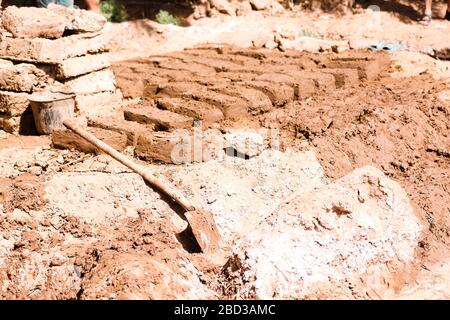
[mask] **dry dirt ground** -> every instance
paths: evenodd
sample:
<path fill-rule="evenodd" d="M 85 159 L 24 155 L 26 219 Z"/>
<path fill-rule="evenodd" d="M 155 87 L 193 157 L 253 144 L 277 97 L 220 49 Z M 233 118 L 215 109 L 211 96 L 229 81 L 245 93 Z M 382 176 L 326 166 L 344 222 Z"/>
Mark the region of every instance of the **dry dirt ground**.
<path fill-rule="evenodd" d="M 147 22 L 109 26 L 113 30 L 141 31 L 140 47 L 120 39 L 113 55 L 115 77 L 127 101 L 123 112 L 128 128 L 108 132 L 135 132 L 138 124 L 165 136 L 185 126 L 186 118 L 204 120 L 202 129 L 215 128 L 235 150 L 221 158 L 179 165 L 167 164 L 168 158 L 153 154 L 144 140 L 126 138 L 126 143 L 111 140 L 130 155 L 134 154 L 164 179 L 172 181 L 184 194 L 214 213 L 225 243 L 222 253 L 212 256 L 199 253 L 179 209 L 145 184 L 142 179 L 105 155 L 53 148 L 49 137 L 0 135 L 0 296 L 7 299 L 42 298 L 90 299 L 95 298 L 191 299 L 244 298 L 450 298 L 450 236 L 450 120 L 449 63 L 435 60 L 418 52 L 427 47 L 437 48 L 447 41 L 449 23 L 436 21 L 430 30 L 383 13 L 382 28 L 390 24 L 395 31 L 388 35 L 377 33 L 350 39 L 369 12 L 339 19 L 332 16 L 301 13 L 290 17 L 239 17 L 203 20 L 188 29 L 156 26 Z M 271 38 L 260 40 L 266 27 L 289 42 L 291 30 L 308 30 L 325 35 L 327 39 L 309 38 L 319 46 L 306 52 L 284 48 L 262 48 Z M 372 52 L 362 49 L 340 52 L 342 43 L 411 39 L 410 51 L 389 54 Z M 274 141 L 263 141 L 253 148 L 243 148 L 233 140 L 233 130 L 258 130 L 263 128 L 276 133 L 278 149 L 273 149 Z M 284 266 L 282 262 L 289 241 L 295 244 L 290 251 L 302 255 L 305 250 L 327 254 L 323 256 L 304 255 L 315 267 Z M 361 220 L 369 215 L 386 228 L 385 233 L 366 233 Z M 116 127 L 106 117 L 90 122 L 91 130 Z M 297 210 L 313 213 L 310 218 L 294 219 Z M 226 43 L 186 49 L 203 42 Z M 289 279 L 300 287 L 285 286 Z M 136 58 L 125 61 L 131 51 Z M 264 241 L 270 231 L 273 241 Z M 235 30 L 247 30 L 237 37 Z M 289 31 L 274 30 L 275 25 Z M 228 26 L 225 32 L 217 26 Z"/>

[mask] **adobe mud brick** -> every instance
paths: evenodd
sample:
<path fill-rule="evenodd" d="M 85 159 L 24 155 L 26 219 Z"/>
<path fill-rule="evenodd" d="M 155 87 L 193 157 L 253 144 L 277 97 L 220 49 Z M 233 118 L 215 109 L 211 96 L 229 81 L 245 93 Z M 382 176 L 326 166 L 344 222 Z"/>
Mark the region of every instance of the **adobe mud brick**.
<path fill-rule="evenodd" d="M 283 84 L 274 82 L 264 81 L 247 81 L 243 83 L 243 87 L 244 86 L 256 89 L 261 91 L 269 97 L 272 102 L 274 106 L 279 107 L 283 106 L 287 103 L 294 100 L 295 96 L 295 91 L 293 87 Z"/>
<path fill-rule="evenodd" d="M 335 84 L 335 80 L 334 76 L 326 73 L 322 73 L 321 70 L 308 71 L 306 70 L 302 70 L 298 71 L 293 71 L 288 74 L 301 84 L 302 83 L 308 80 L 312 80 L 315 85 L 317 90 L 328 92 L 332 91 L 336 88 Z"/>
<path fill-rule="evenodd" d="M 183 115 L 193 118 L 195 120 L 202 120 L 205 125 L 208 125 L 220 121 L 224 118 L 222 111 L 218 108 L 209 104 L 199 101 L 192 100 L 188 99 L 178 98 L 160 98 L 156 100 L 158 108 L 166 110 Z"/>
<path fill-rule="evenodd" d="M 134 151 L 136 157 L 149 161 L 155 162 L 170 163 L 178 164 L 183 163 L 201 162 L 203 159 L 202 151 L 205 150 L 203 141 L 194 141 L 194 136 L 181 136 L 177 134 L 165 132 L 156 132 L 152 135 L 140 136 Z"/>
<path fill-rule="evenodd" d="M 101 92 L 89 94 L 77 94 L 75 97 L 75 109 L 83 114 L 87 116 L 93 116 L 106 115 L 111 116 L 115 114 L 119 115 L 119 110 L 123 102 L 121 93 L 119 89 L 118 90 Z"/>
<path fill-rule="evenodd" d="M 0 91 L 0 114 L 4 114 L 7 116 L 19 116 L 27 109 L 29 105 L 28 94 L 26 93 L 21 93 L 6 91 Z"/>
<path fill-rule="evenodd" d="M 256 51 L 252 51 L 250 50 L 246 51 L 241 49 L 225 49 L 226 53 L 229 54 L 241 56 L 248 57 L 261 61 L 266 59 L 272 55 L 273 54 L 273 50 L 269 49 L 260 49 Z"/>
<path fill-rule="evenodd" d="M 236 85 L 227 86 L 219 89 L 222 92 L 231 96 L 239 97 L 243 99 L 248 102 L 249 112 L 253 114 L 258 114 L 266 112 L 274 108 L 269 97 L 262 92 L 256 89 L 248 88 L 236 84 Z"/>
<path fill-rule="evenodd" d="M 67 30 L 76 33 L 90 32 L 94 32 L 101 31 L 104 27 L 107 21 L 105 17 L 100 14 L 95 13 L 91 11 L 71 8 L 66 7 L 59 5 L 53 4 L 49 4 L 47 8 L 50 12 L 57 14 L 65 20 L 65 30 Z"/>
<path fill-rule="evenodd" d="M 163 81 L 159 83 L 164 83 L 170 81 L 170 83 L 183 82 L 193 83 L 195 85 L 210 86 L 220 84 L 226 84 L 231 82 L 231 80 L 224 77 L 214 76 L 216 77 L 194 75 L 188 72 L 175 72 L 172 74 L 165 72 L 161 72 L 158 68 L 158 72 L 154 72 L 157 74 L 156 78 L 163 77 L 168 77 Z M 150 79 L 153 83 L 157 82 L 152 78 Z"/>
<path fill-rule="evenodd" d="M 37 37 L 53 39 L 54 38 L 59 38 L 63 35 L 66 25 L 66 19 L 55 12 L 43 8 L 27 7 L 23 7 L 19 8 L 15 6 L 9 6 L 3 11 L 1 19 L 4 28 L 17 38 L 39 38 Z"/>
<path fill-rule="evenodd" d="M 273 72 L 268 72 L 256 76 L 252 79 L 255 81 L 266 81 L 280 83 L 284 83 L 289 85 L 293 83 L 297 83 L 297 82 L 292 76 L 285 74 Z"/>
<path fill-rule="evenodd" d="M 132 106 L 124 108 L 124 116 L 126 120 L 130 121 L 134 121 L 143 124 L 147 124 L 154 125 L 157 131 L 171 131 L 177 129 L 183 129 L 192 128 L 194 120 L 193 118 L 182 115 L 166 110 L 162 110 L 150 105 L 142 105 Z"/>
<path fill-rule="evenodd" d="M 51 134 L 52 144 L 55 148 L 66 149 L 75 149 L 81 151 L 85 153 L 89 153 L 100 154 L 101 152 L 99 149 L 75 133 L 70 130 L 59 130 L 61 131 L 56 131 Z M 127 145 L 127 138 L 126 134 L 99 128 L 90 128 L 87 130 L 96 137 L 102 141 L 106 143 L 115 149 L 119 151 L 123 151 Z"/>
<path fill-rule="evenodd" d="M 106 91 L 114 92 L 116 89 L 116 85 L 114 76 L 113 72 L 109 69 L 105 69 L 100 71 L 89 73 L 89 74 L 74 78 L 64 82 L 64 85 L 73 92 L 77 94 L 89 94 L 98 93 Z"/>
<path fill-rule="evenodd" d="M 187 64 L 196 64 L 201 65 L 207 68 L 211 72 L 209 68 L 213 68 L 217 72 L 240 72 L 246 69 L 244 66 L 222 59 L 217 59 L 203 56 L 199 56 L 189 55 L 185 53 L 176 53 L 169 55 L 176 57 L 182 61 Z"/>
<path fill-rule="evenodd" d="M 258 73 L 246 72 L 221 72 L 219 75 L 219 76 L 229 80 L 237 82 L 238 81 L 252 81 L 255 77 L 259 75 Z"/>
<path fill-rule="evenodd" d="M 137 143 L 139 136 L 147 136 L 152 134 L 154 130 L 154 125 L 144 125 L 137 122 L 124 120 L 117 117 L 88 117 L 88 124 L 90 127 L 94 127 L 117 132 L 123 134 L 127 135 L 127 145 L 135 147 Z"/>
<path fill-rule="evenodd" d="M 245 67 L 252 66 L 260 66 L 260 61 L 256 59 L 249 57 L 242 56 L 236 55 L 227 55 L 225 56 L 217 51 L 216 49 L 199 49 L 195 48 L 193 49 L 186 49 L 182 52 L 189 54 L 189 56 L 215 58 L 213 59 L 220 60 L 230 62 L 236 65 L 247 66 Z"/>
<path fill-rule="evenodd" d="M 211 90 L 200 92 L 190 95 L 194 100 L 202 101 L 215 106 L 221 109 L 226 119 L 237 119 L 244 116 L 248 116 L 249 103 L 241 98 L 235 97 L 221 93 L 215 92 Z"/>
<path fill-rule="evenodd" d="M 320 70 L 321 73 L 327 73 L 333 75 L 335 79 L 335 84 L 336 88 L 342 88 L 357 84 L 359 81 L 359 74 L 357 69 L 347 69 L 343 68 L 337 69 L 325 68 Z"/>
<path fill-rule="evenodd" d="M 4 90 L 20 92 L 27 92 L 31 93 L 35 87 L 43 86 L 49 83 L 49 78 L 47 74 L 43 71 L 39 69 L 35 66 L 31 64 L 22 63 L 15 65 L 11 61 L 0 60 L 0 90 Z"/>
<path fill-rule="evenodd" d="M 216 73 L 215 69 L 211 67 L 204 65 L 196 63 L 186 63 L 173 59 L 169 60 L 171 61 L 167 60 L 159 61 L 157 64 L 159 68 L 161 68 L 171 70 L 175 70 L 188 71 L 196 75 L 205 76 L 214 76 Z"/>
<path fill-rule="evenodd" d="M 207 90 L 206 86 L 201 85 L 193 82 L 170 82 L 158 85 L 158 86 L 155 90 L 154 83 L 146 82 L 144 90 L 144 97 L 155 97 L 154 92 L 156 92 L 158 97 L 192 97 L 196 94 L 200 92 L 206 92 Z"/>
<path fill-rule="evenodd" d="M 360 80 L 372 80 L 376 78 L 380 73 L 388 68 L 389 64 L 389 58 L 384 56 L 376 57 L 365 57 L 365 58 L 349 56 L 349 57 L 336 58 L 324 63 L 327 68 L 338 68 L 353 69 L 357 69 Z"/>
<path fill-rule="evenodd" d="M 148 161 L 153 161 L 167 163 L 172 163 L 172 158 L 171 153 L 176 144 L 176 139 L 175 141 L 173 134 L 161 132 L 154 135 L 139 136 L 137 142 L 134 152 L 135 156 L 141 159 Z"/>
<path fill-rule="evenodd" d="M 52 70 L 50 72 L 56 79 L 60 80 L 64 80 L 70 78 L 76 77 L 90 73 L 96 71 L 102 70 L 110 67 L 110 63 L 108 58 L 106 54 L 94 54 L 85 56 L 66 59 L 62 63 L 50 66 Z"/>
<path fill-rule="evenodd" d="M 132 74 L 124 76 L 119 73 L 116 77 L 117 86 L 121 88 L 122 93 L 125 98 L 140 98 L 144 96 L 152 98 L 155 98 L 160 85 L 166 83 L 168 80 L 164 78 L 156 76 L 149 76 L 149 78 L 139 79 L 136 76 L 136 74 Z"/>
<path fill-rule="evenodd" d="M 294 90 L 294 99 L 301 98 L 305 98 L 310 96 L 316 92 L 317 88 L 316 84 L 313 79 L 308 78 L 304 78 L 296 79 L 290 75 L 277 73 L 265 73 L 254 78 L 255 81 L 263 81 L 272 82 L 276 83 L 280 85 L 286 85 L 292 87 Z"/>
<path fill-rule="evenodd" d="M 209 75 L 208 77 L 195 75 L 190 72 L 186 71 L 183 71 L 171 70 L 154 68 L 147 71 L 144 76 L 148 76 L 148 79 L 153 81 L 153 77 L 156 77 L 156 79 L 161 78 L 166 79 L 162 82 L 174 81 L 172 82 L 191 82 L 191 78 L 194 77 L 200 77 L 212 79 Z"/>
<path fill-rule="evenodd" d="M 299 52 L 300 56 L 295 55 L 290 52 L 279 55 L 275 55 L 271 56 L 266 59 L 265 64 L 269 64 L 269 70 L 277 71 L 281 71 L 283 69 L 290 68 L 290 70 L 301 69 L 309 70 L 317 68 L 317 65 L 312 58 L 308 56 L 305 52 Z"/>
<path fill-rule="evenodd" d="M 224 94 L 215 92 L 211 90 L 206 86 L 191 82 L 170 82 L 163 85 L 158 88 L 156 97 L 182 97 L 188 99 L 192 99 L 213 105 L 219 108 L 223 113 L 226 118 L 235 119 L 248 114 L 248 104 L 245 100 Z M 145 97 L 149 96 L 148 94 L 144 94 Z"/>
<path fill-rule="evenodd" d="M 12 38 L 4 36 L 0 36 L 0 58 L 4 58 L 16 61 L 38 62 L 45 63 L 61 63 L 66 59 L 73 57 L 81 56 L 92 53 L 97 53 L 107 51 L 106 38 L 100 33 L 83 33 L 60 38 L 54 40 L 38 38 L 29 39 L 17 38 Z"/>

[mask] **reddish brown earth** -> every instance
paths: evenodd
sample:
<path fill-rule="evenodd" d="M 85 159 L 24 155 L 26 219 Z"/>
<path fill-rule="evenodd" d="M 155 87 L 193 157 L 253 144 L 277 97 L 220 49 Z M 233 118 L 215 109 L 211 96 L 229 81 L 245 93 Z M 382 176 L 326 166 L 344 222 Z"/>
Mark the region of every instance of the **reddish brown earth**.
<path fill-rule="evenodd" d="M 306 139 L 312 145 L 328 176 L 334 179 L 343 176 L 353 169 L 366 164 L 371 164 L 381 169 L 387 175 L 400 183 L 408 193 L 418 215 L 429 231 L 421 244 L 424 254 L 436 253 L 450 243 L 450 178 L 448 174 L 450 169 L 450 159 L 449 154 L 450 138 L 449 134 L 450 104 L 437 100 L 439 93 L 447 89 L 447 85 L 428 76 L 402 79 L 385 78 L 332 93 L 326 96 L 316 96 L 308 101 L 296 102 L 263 117 L 262 123 L 272 127 L 276 121 L 280 127 L 290 130 L 292 139 L 290 143 L 296 144 L 297 139 Z"/>
<path fill-rule="evenodd" d="M 449 136 L 450 102 L 437 98 L 449 85 L 428 75 L 408 78 L 391 78 L 388 55 L 365 52 L 314 54 L 220 47 L 192 49 L 173 54 L 117 63 L 114 68 L 118 84 L 126 98 L 141 98 L 140 102 L 131 102 L 124 110 L 125 119 L 89 119 L 91 130 L 105 130 L 104 140 L 115 138 L 124 150 L 126 146 L 135 147 L 135 155 L 150 161 L 171 162 L 167 142 L 174 130 L 186 127 L 186 121 L 204 120 L 204 126 L 222 129 L 230 127 L 254 128 L 261 127 L 281 129 L 282 145 L 314 150 L 329 178 L 334 179 L 344 176 L 354 168 L 370 164 L 378 168 L 405 188 L 419 218 L 428 229 L 423 236 L 417 256 L 424 265 L 448 256 L 441 256 L 450 242 L 450 178 Z M 7 283 L 7 290 L 1 298 L 159 298 L 230 297 L 230 289 L 219 267 L 192 251 L 189 240 L 177 233 L 178 241 L 171 235 L 176 233 L 168 216 L 170 211 L 158 197 L 154 202 L 157 209 L 142 208 L 134 218 L 128 217 L 112 225 L 93 225 L 76 217 L 55 211 L 45 216 L 3 215 L 0 219 L 0 229 L 11 245 L 11 251 L 0 270 L 0 283 Z M 20 175 L 13 180 L 5 179 L 13 187 L 0 189 L 0 200 L 7 211 L 41 209 L 40 179 Z M 191 292 L 176 275 L 182 273 L 181 279 L 194 278 L 203 283 L 205 292 Z M 198 276 L 185 266 L 187 261 L 203 272 Z M 33 287 L 24 287 L 24 276 L 31 283 L 38 283 Z M 43 142 L 23 140 L 36 147 Z M 159 145 L 159 155 L 149 153 Z M 167 216 L 158 216 L 163 211 Z"/>
<path fill-rule="evenodd" d="M 170 228 L 170 222 L 166 220 L 154 221 L 151 211 L 139 211 L 139 218 L 126 220 L 115 228 L 95 227 L 74 217 L 65 217 L 59 229 L 54 228 L 50 217 L 38 222 L 31 218 L 21 220 L 11 216 L 2 216 L 0 220 L 0 230 L 17 230 L 18 238 L 0 273 L 0 282 L 7 285 L 7 290 L 1 294 L 3 299 L 94 299 L 103 298 L 126 299 L 176 299 L 186 291 L 185 299 L 189 298 L 189 287 L 181 285 L 171 278 L 182 269 L 184 261 L 190 261 L 199 270 L 204 272 L 202 281 L 213 289 L 218 286 L 212 275 L 220 271 L 201 257 L 183 250 L 173 236 L 174 230 Z M 172 287 L 165 284 L 172 282 Z M 134 273 L 139 269 L 139 274 Z"/>
<path fill-rule="evenodd" d="M 254 126 L 255 122 L 265 127 L 275 127 L 283 129 L 284 143 L 295 145 L 301 140 L 307 140 L 314 149 L 329 177 L 335 179 L 343 176 L 354 168 L 369 164 L 376 166 L 389 176 L 401 183 L 408 193 L 417 213 L 430 232 L 421 244 L 426 255 L 430 249 L 449 244 L 450 228 L 450 180 L 448 175 L 450 162 L 449 153 L 450 138 L 449 133 L 450 108 L 449 103 L 438 99 L 438 95 L 449 87 L 443 80 L 435 80 L 429 75 L 407 78 L 392 78 L 388 75 L 389 59 L 387 55 L 368 52 L 355 52 L 339 54 L 312 54 L 293 52 L 280 53 L 268 50 L 246 50 L 229 47 L 220 47 L 215 49 L 202 48 L 189 50 L 164 56 L 119 63 L 114 66 L 118 83 L 125 95 L 129 97 L 147 96 L 151 99 L 161 96 L 176 99 L 184 98 L 190 101 L 203 101 L 225 111 L 226 118 L 233 118 L 236 111 L 240 118 L 238 124 L 244 126 Z M 233 97 L 247 101 L 251 107 L 259 108 L 246 112 L 260 116 L 243 118 L 242 108 L 228 97 Z M 156 86 L 151 94 L 147 94 L 145 83 L 152 83 Z M 211 92 L 226 95 L 226 99 L 215 99 Z M 173 69 L 185 70 L 177 73 L 172 73 Z M 226 110 L 235 110 L 227 117 Z"/>
<path fill-rule="evenodd" d="M 38 177 L 30 174 L 25 174 L 5 182 L 5 185 L 9 185 L 9 188 L 3 191 L 4 195 L 3 204 L 4 202 L 4 208 L 6 212 L 12 212 L 16 208 L 20 209 L 26 212 L 30 212 L 30 210 L 39 210 L 43 208 L 45 203 L 44 196 L 44 192 L 42 189 L 42 183 Z"/>

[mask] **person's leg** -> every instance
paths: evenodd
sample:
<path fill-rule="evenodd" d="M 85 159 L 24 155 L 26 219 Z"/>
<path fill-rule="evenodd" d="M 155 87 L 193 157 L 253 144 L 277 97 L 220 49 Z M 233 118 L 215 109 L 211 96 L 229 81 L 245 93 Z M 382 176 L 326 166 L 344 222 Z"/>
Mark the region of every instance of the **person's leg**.
<path fill-rule="evenodd" d="M 100 0 L 85 0 L 87 8 L 92 11 L 96 12 L 100 12 Z"/>
<path fill-rule="evenodd" d="M 54 3 L 63 6 L 69 7 L 73 7 L 73 0 L 36 0 L 37 4 L 38 7 L 42 7 L 46 8 L 49 4 Z"/>
<path fill-rule="evenodd" d="M 54 3 L 55 3 L 55 0 L 36 0 L 37 6 L 40 7 L 46 8 L 49 4 Z"/>
<path fill-rule="evenodd" d="M 72 0 L 57 0 L 56 3 L 56 4 L 67 7 L 72 8 L 74 4 L 74 1 Z"/>
<path fill-rule="evenodd" d="M 422 18 L 422 23 L 427 24 L 428 24 L 431 22 L 432 18 L 432 0 L 425 0 L 425 7 L 424 14 Z"/>
<path fill-rule="evenodd" d="M 446 13 L 445 19 L 448 20 L 450 20 L 450 0 L 448 0 L 448 3 Z"/>
<path fill-rule="evenodd" d="M 424 14 L 427 15 L 431 16 L 432 14 L 432 0 L 425 0 L 425 9 Z"/>

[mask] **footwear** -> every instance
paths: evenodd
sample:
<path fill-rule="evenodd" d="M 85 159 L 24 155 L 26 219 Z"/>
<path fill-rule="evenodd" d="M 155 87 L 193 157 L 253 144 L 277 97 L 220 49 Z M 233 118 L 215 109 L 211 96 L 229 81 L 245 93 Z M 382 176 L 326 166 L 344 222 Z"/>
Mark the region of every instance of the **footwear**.
<path fill-rule="evenodd" d="M 432 18 L 431 14 L 424 14 L 420 22 L 425 25 L 427 25 L 431 23 L 432 19 Z"/>

